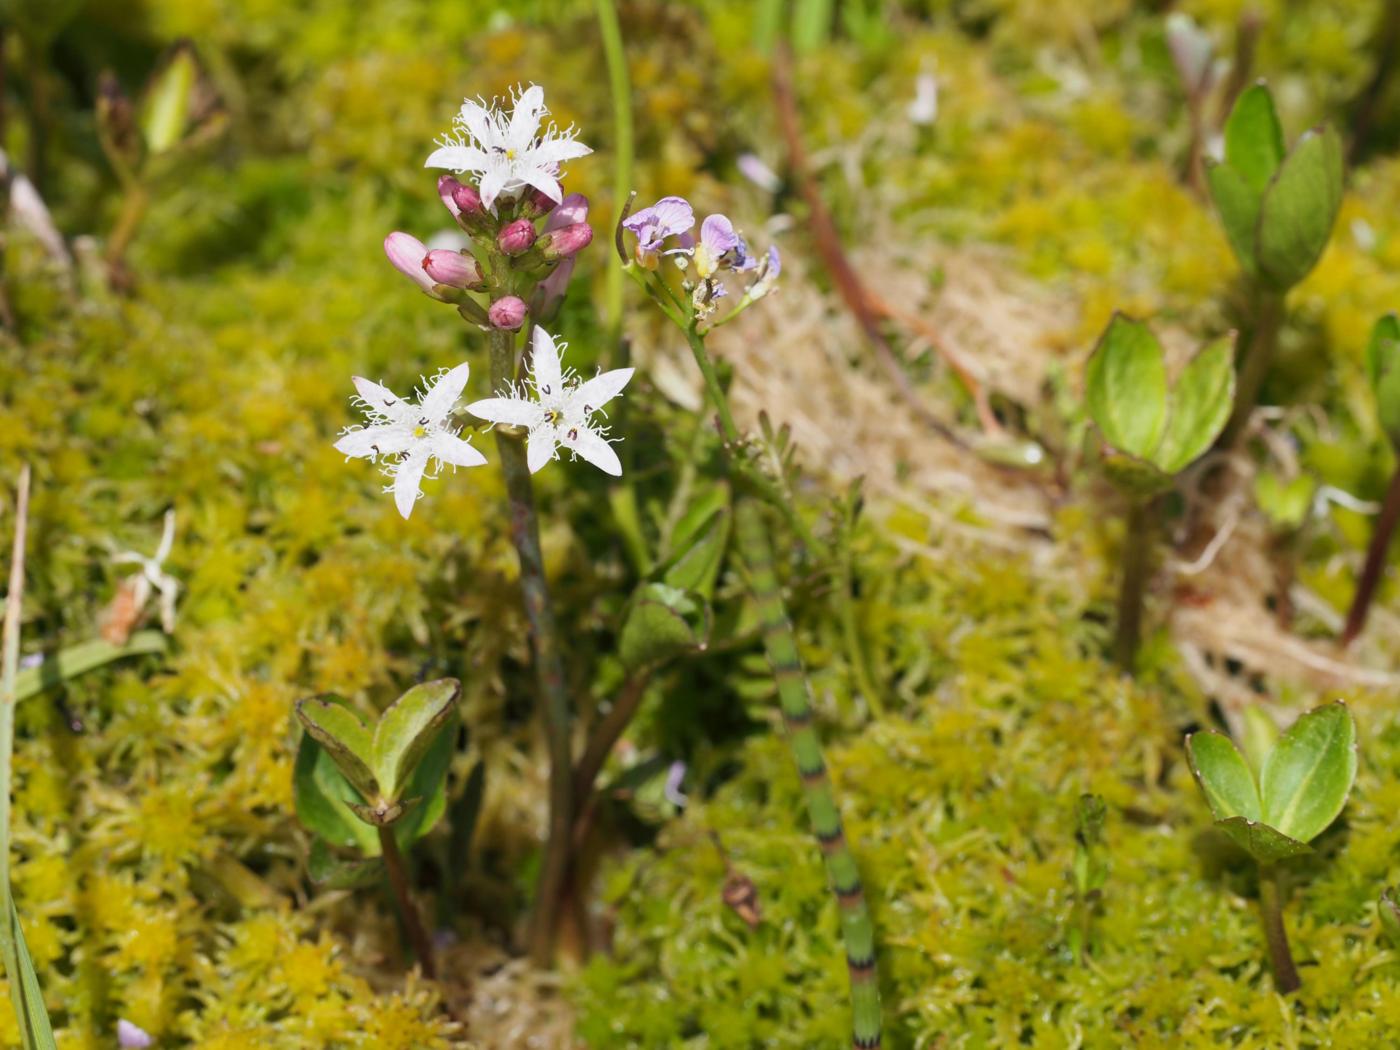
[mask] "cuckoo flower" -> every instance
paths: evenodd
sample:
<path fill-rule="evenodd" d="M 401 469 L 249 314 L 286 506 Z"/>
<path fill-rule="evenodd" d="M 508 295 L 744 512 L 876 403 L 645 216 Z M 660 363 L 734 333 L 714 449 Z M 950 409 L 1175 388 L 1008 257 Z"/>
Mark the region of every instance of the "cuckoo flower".
<path fill-rule="evenodd" d="M 621 224 L 637 236 L 636 260 L 639 264 L 648 269 L 655 269 L 658 264 L 663 242 L 669 237 L 685 234 L 694 226 L 694 214 L 691 205 L 683 198 L 673 196 L 663 198 L 653 205 L 632 214 Z"/>
<path fill-rule="evenodd" d="M 513 95 L 511 115 L 504 114 L 498 98 L 490 102 L 465 100 L 453 125 L 453 130 L 441 139 L 441 146 L 425 161 L 425 167 L 449 169 L 459 174 L 470 173 L 477 176 L 481 203 L 493 212 L 497 198 L 513 198 L 531 186 L 556 203 L 563 199 L 559 180 L 562 163 L 592 153 L 590 148 L 576 140 L 573 128 L 561 131 L 551 123 L 541 131 L 541 120 L 547 115 L 542 88 L 534 85 Z"/>
<path fill-rule="evenodd" d="M 722 268 L 728 268 L 741 273 L 758 267 L 758 261 L 748 254 L 747 244 L 734 229 L 731 221 L 723 214 L 715 214 L 707 217 L 702 224 L 699 243 L 692 248 L 698 274 L 702 278 L 709 278 Z"/>
<path fill-rule="evenodd" d="M 451 413 L 466 383 L 469 369 L 464 363 L 426 383 L 415 404 L 398 397 L 385 386 L 359 376 L 352 379 L 360 396 L 351 400 L 366 413 L 367 425 L 347 428 L 334 447 L 348 457 L 375 460 L 382 455 L 387 461 L 383 472 L 394 481 L 384 491 L 393 493 L 400 514 L 407 519 L 420 495 L 420 484 L 431 461 L 436 469 L 429 477 L 436 477 L 443 464 L 467 467 L 483 465 L 486 458 L 449 426 Z"/>
<path fill-rule="evenodd" d="M 492 423 L 522 426 L 528 429 L 527 462 L 533 474 L 557 456 L 560 445 L 612 476 L 619 476 L 623 468 L 607 437 L 607 428 L 590 422 L 592 415 L 621 392 L 634 373 L 632 367 L 608 371 L 581 383 L 573 372 L 562 370 L 559 347 L 542 327 L 535 326 L 528 388 L 533 390 L 533 399 L 525 388 L 509 390 L 508 395 L 482 400 L 466 406 L 469 412 Z"/>

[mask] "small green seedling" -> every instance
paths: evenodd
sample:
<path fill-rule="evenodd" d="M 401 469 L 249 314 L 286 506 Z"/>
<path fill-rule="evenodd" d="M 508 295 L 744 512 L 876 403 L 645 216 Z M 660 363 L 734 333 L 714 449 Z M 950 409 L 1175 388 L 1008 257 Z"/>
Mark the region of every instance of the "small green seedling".
<path fill-rule="evenodd" d="M 1300 282 L 1314 268 L 1327 243 L 1341 203 L 1343 183 L 1343 150 L 1335 129 L 1325 124 L 1305 132 L 1290 151 L 1286 151 L 1282 129 L 1269 87 L 1260 81 L 1239 96 L 1224 129 L 1224 160 L 1207 164 L 1207 181 L 1228 239 L 1243 269 L 1250 277 L 1281 293 Z"/>
<path fill-rule="evenodd" d="M 1306 131 L 1288 152 L 1271 92 L 1262 81 L 1241 93 L 1224 128 L 1224 159 L 1207 165 L 1207 182 L 1227 238 L 1249 283 L 1252 303 L 1251 332 L 1242 367 L 1235 408 L 1222 442 L 1232 444 L 1245 429 L 1274 354 L 1287 292 L 1311 272 L 1327 246 L 1341 203 L 1344 173 L 1342 145 L 1336 130 L 1326 125 Z"/>
<path fill-rule="evenodd" d="M 294 768 L 294 793 L 297 816 L 314 837 L 308 866 L 314 881 L 337 888 L 362 887 L 386 871 L 402 912 L 412 946 L 427 976 L 434 974 L 430 943 L 411 898 L 402 851 L 433 828 L 446 809 L 446 777 L 455 743 L 453 731 L 461 683 L 449 678 L 421 684 L 408 690 L 369 727 L 340 697 L 328 694 L 298 701 L 295 713 L 305 729 Z M 357 852 L 357 859 L 341 860 L 336 851 Z"/>
<path fill-rule="evenodd" d="M 1075 892 L 1073 920 L 1069 933 L 1070 948 L 1077 963 L 1082 963 L 1089 946 L 1092 916 L 1106 882 L 1109 870 L 1103 831 L 1107 810 L 1106 804 L 1100 796 L 1086 793 L 1080 796 L 1076 810 L 1077 827 L 1073 874 Z"/>
<path fill-rule="evenodd" d="M 1217 826 L 1258 862 L 1260 877 L 1260 904 L 1277 990 L 1287 994 L 1302 984 L 1292 959 L 1283 922 L 1276 866 L 1279 862 L 1313 852 L 1309 843 L 1330 825 L 1342 811 L 1357 773 L 1355 723 L 1343 702 L 1336 702 L 1305 713 L 1268 749 L 1257 774 L 1229 737 L 1212 730 L 1189 735 L 1185 740 L 1191 768 L 1215 816 Z M 1262 743 L 1256 727 L 1250 734 L 1252 747 Z"/>
<path fill-rule="evenodd" d="M 1400 320 L 1394 312 L 1379 319 L 1373 328 L 1365 354 L 1366 371 L 1375 400 L 1379 425 L 1396 452 L 1400 457 Z M 1380 514 L 1377 520 L 1342 635 L 1342 646 L 1350 645 L 1363 629 L 1376 590 L 1384 571 L 1386 557 L 1400 514 L 1400 463 L 1396 463 Z"/>
<path fill-rule="evenodd" d="M 1206 347 L 1187 364 L 1173 384 L 1169 384 L 1163 348 L 1146 324 L 1116 313 L 1087 364 L 1085 394 L 1088 411 L 1104 442 L 1103 464 L 1108 477 L 1128 496 L 1129 510 L 1119 602 L 1116 653 L 1123 668 L 1132 668 L 1141 632 L 1142 603 L 1151 564 L 1151 501 L 1170 487 L 1181 472 L 1211 447 L 1229 419 L 1234 397 L 1233 337 L 1222 338 Z"/>

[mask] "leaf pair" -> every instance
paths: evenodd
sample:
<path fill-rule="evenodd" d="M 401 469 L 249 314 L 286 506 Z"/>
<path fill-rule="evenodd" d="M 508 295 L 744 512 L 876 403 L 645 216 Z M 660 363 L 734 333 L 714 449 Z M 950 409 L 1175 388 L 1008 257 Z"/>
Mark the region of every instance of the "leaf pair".
<path fill-rule="evenodd" d="M 1206 347 L 1183 369 L 1174 386 L 1169 387 L 1163 348 L 1146 324 L 1115 313 L 1089 361 L 1086 373 L 1086 407 L 1108 446 L 1104 463 L 1112 479 L 1124 488 L 1143 494 L 1154 494 L 1170 487 L 1173 477 L 1206 451 L 1214 442 L 1230 417 L 1234 398 L 1233 338 L 1223 338 Z"/>
<path fill-rule="evenodd" d="M 1313 129 L 1301 136 L 1291 152 L 1286 152 L 1282 130 L 1270 90 L 1261 82 L 1241 93 L 1225 126 L 1225 160 L 1207 165 L 1208 183 L 1228 239 L 1245 272 L 1281 293 L 1301 281 L 1314 268 L 1329 238 L 1342 199 L 1343 163 L 1340 137 L 1329 125 Z"/>
<path fill-rule="evenodd" d="M 1329 826 L 1345 805 L 1357 771 L 1354 719 L 1344 704 L 1338 701 L 1303 714 L 1274 744 L 1261 761 L 1257 780 L 1248 762 L 1227 736 L 1213 730 L 1188 735 L 1186 744 L 1191 767 L 1215 816 L 1217 826 L 1263 865 L 1311 852 L 1309 842 Z"/>
<path fill-rule="evenodd" d="M 330 694 L 298 701 L 295 710 L 307 733 L 302 752 L 307 753 L 306 739 L 314 742 L 329 764 L 318 783 L 367 824 L 384 828 L 395 824 L 423 800 L 420 770 L 431 750 L 445 739 L 450 750 L 450 734 L 443 731 L 453 719 L 461 684 L 455 679 L 442 679 L 412 687 L 384 712 L 371 730 L 341 698 Z M 314 776 L 321 760 L 318 754 L 307 759 L 307 772 Z M 333 769 L 351 793 L 338 789 L 328 774 Z"/>

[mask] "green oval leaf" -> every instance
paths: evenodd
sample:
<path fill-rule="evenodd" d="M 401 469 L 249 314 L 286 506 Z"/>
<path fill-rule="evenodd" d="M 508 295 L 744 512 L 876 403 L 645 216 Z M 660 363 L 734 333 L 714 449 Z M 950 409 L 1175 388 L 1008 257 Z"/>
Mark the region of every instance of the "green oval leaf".
<path fill-rule="evenodd" d="M 360 821 L 348 807 L 351 802 L 360 803 L 360 795 L 344 776 L 327 753 L 308 732 L 302 734 L 293 770 L 294 804 L 298 819 L 311 832 L 335 846 L 356 849 L 367 855 L 377 855 L 380 846 L 375 831 Z"/>
<path fill-rule="evenodd" d="M 1169 412 L 1161 445 L 1153 458 L 1155 465 L 1168 474 L 1175 475 L 1209 449 L 1226 425 L 1233 406 L 1235 385 L 1234 356 L 1234 337 L 1230 336 L 1216 341 L 1197 354 L 1181 373 L 1170 395 Z"/>
<path fill-rule="evenodd" d="M 385 798 L 391 801 L 397 800 L 421 758 L 453 715 L 461 690 L 460 682 L 454 678 L 445 678 L 413 686 L 383 712 L 375 729 L 373 739 L 373 767 Z"/>
<path fill-rule="evenodd" d="M 1262 805 L 1254 777 L 1244 758 L 1231 740 L 1217 731 L 1208 730 L 1189 735 L 1185 740 L 1189 763 L 1213 813 L 1219 821 L 1239 817 L 1252 821 L 1261 820 Z"/>
<path fill-rule="evenodd" d="M 1224 832 L 1259 863 L 1265 865 L 1314 852 L 1310 846 L 1285 835 L 1267 824 L 1251 821 L 1241 816 L 1215 822 L 1215 826 Z"/>
<path fill-rule="evenodd" d="M 1224 147 L 1225 164 L 1241 177 L 1247 187 L 1257 195 L 1263 194 L 1284 160 L 1285 148 L 1283 132 L 1269 87 L 1261 81 L 1248 88 L 1239 95 L 1224 128 Z"/>
<path fill-rule="evenodd" d="M 707 642 L 710 623 L 709 606 L 694 595 L 660 583 L 647 583 L 641 587 L 624 623 L 619 639 L 618 650 L 624 665 L 631 671 L 663 661 L 680 653 L 701 647 Z"/>
<path fill-rule="evenodd" d="M 1086 373 L 1086 399 L 1088 410 L 1104 439 L 1113 448 L 1140 459 L 1150 460 L 1160 441 L 1167 413 L 1167 378 L 1162 348 L 1148 326 L 1116 312 L 1088 362 Z"/>
<path fill-rule="evenodd" d="M 370 732 L 358 715 L 348 707 L 345 700 L 332 693 L 297 701 L 295 709 L 297 716 L 307 731 L 321 746 L 366 802 L 378 798 L 380 789 L 370 765 L 373 748 Z"/>
<path fill-rule="evenodd" d="M 445 813 L 447 808 L 446 785 L 447 776 L 457 743 L 455 715 L 439 732 L 415 767 L 404 792 L 406 798 L 422 800 L 410 808 L 394 828 L 395 838 L 401 848 L 405 849 L 432 830 Z"/>
<path fill-rule="evenodd" d="M 1261 272 L 1278 287 L 1285 290 L 1298 283 L 1313 269 L 1326 246 L 1341 203 L 1343 184 L 1342 148 L 1339 136 L 1329 125 L 1305 133 L 1285 160 L 1263 198 L 1256 237 L 1256 258 Z"/>
<path fill-rule="evenodd" d="M 1233 168 L 1224 164 L 1208 163 L 1206 167 L 1207 183 L 1227 239 L 1243 270 L 1252 277 L 1258 270 L 1255 240 L 1263 194 L 1253 190 L 1243 176 Z"/>
<path fill-rule="evenodd" d="M 331 889 L 349 889 L 360 888 L 373 884 L 382 874 L 382 861 L 377 858 L 348 860 L 335 856 L 321 838 L 313 838 L 308 857 L 308 873 L 313 883 Z"/>
<path fill-rule="evenodd" d="M 1345 804 L 1356 775 L 1357 761 L 1354 720 L 1344 703 L 1336 702 L 1315 709 L 1303 715 L 1283 734 L 1265 762 L 1260 781 L 1264 820 L 1283 834 L 1306 843 L 1326 829 L 1340 813 Z"/>

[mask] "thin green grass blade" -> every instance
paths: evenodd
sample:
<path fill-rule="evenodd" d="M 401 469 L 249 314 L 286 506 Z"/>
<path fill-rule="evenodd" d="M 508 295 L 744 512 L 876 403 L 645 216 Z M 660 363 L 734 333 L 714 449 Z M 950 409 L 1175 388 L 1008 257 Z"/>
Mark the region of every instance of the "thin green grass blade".
<path fill-rule="evenodd" d="M 56 1050 L 56 1042 L 43 999 L 42 992 L 13 901 L 11 896 L 9 917 L 20 980 L 10 979 L 11 998 L 26 1050 Z"/>

